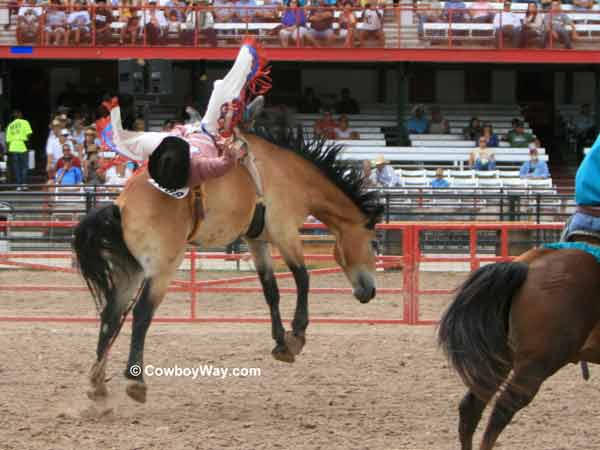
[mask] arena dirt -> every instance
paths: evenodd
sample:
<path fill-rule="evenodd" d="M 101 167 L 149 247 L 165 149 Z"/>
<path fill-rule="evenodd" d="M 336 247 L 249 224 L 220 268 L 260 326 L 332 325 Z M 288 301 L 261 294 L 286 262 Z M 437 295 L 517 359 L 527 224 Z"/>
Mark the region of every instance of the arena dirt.
<path fill-rule="evenodd" d="M 435 345 L 435 326 L 330 325 L 310 324 L 306 349 L 292 366 L 271 359 L 270 327 L 266 324 L 251 325 L 223 324 L 154 324 L 147 340 L 146 363 L 158 367 L 211 365 L 217 367 L 260 367 L 261 377 L 148 378 L 148 402 L 141 406 L 125 396 L 126 380 L 121 376 L 126 362 L 130 332 L 128 324 L 112 350 L 108 369 L 110 396 L 105 404 L 94 404 L 86 398 L 88 371 L 93 361 L 97 335 L 96 324 L 0 323 L 0 450 L 219 449 L 248 450 L 270 449 L 353 450 L 373 449 L 442 450 L 459 448 L 456 437 L 457 405 L 464 392 L 463 385 L 450 370 Z M 600 436 L 596 426 L 600 420 L 600 370 L 592 366 L 592 379 L 586 383 L 581 379 L 578 367 L 568 366 L 547 382 L 532 404 L 521 413 L 502 436 L 499 448 L 564 450 L 600 448 Z M 0 315 L 95 315 L 92 301 L 85 292 L 44 293 L 0 292 Z M 398 296 L 383 296 L 364 306 L 345 294 L 311 297 L 311 315 L 321 317 L 402 317 L 402 299 Z M 212 294 L 200 295 L 198 313 L 211 316 L 267 317 L 267 309 L 259 294 Z M 24 283 L 77 285 L 81 282 L 73 275 L 20 271 L 0 271 L 0 284 Z M 464 277 L 460 274 L 423 274 L 422 288 L 452 288 Z M 186 315 L 188 307 L 183 294 L 170 294 L 158 313 L 169 316 Z M 436 318 L 448 298 L 426 298 L 422 309 L 423 317 Z M 401 287 L 401 271 L 379 274 L 379 286 Z M 313 277 L 313 286 L 347 286 L 342 276 Z M 292 315 L 293 298 L 286 294 L 281 301 L 285 317 Z M 210 273 L 204 277 L 224 277 L 238 274 Z"/>

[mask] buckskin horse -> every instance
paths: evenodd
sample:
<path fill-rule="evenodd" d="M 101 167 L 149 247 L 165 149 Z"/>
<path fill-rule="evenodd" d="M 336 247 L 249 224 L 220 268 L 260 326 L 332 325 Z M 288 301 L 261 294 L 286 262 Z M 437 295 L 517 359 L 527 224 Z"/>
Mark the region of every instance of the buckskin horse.
<path fill-rule="evenodd" d="M 438 332 L 438 342 L 469 390 L 459 404 L 459 436 L 462 450 L 472 450 L 473 436 L 483 411 L 494 395 L 498 395 L 479 449 L 488 450 L 493 448 L 500 434 L 518 411 L 529 404 L 545 380 L 569 363 L 600 363 L 600 264 L 590 252 L 579 249 L 560 249 L 536 248 L 525 253 L 512 262 L 486 265 L 473 273 L 458 290 L 456 296 L 443 315 Z"/>
<path fill-rule="evenodd" d="M 271 353 L 278 361 L 293 362 L 305 343 L 305 333 L 309 321 L 308 306 L 309 275 L 305 266 L 299 229 L 309 213 L 327 225 L 335 237 L 334 256 L 353 287 L 353 295 L 364 304 L 376 295 L 375 281 L 374 226 L 383 213 L 375 192 L 368 192 L 360 170 L 337 159 L 342 146 L 327 144 L 321 140 L 308 142 L 290 137 L 286 146 L 273 144 L 267 137 L 244 132 L 245 138 L 263 183 L 264 199 L 258 199 L 255 185 L 246 169 L 239 165 L 220 178 L 212 179 L 203 185 L 203 218 L 198 219 L 192 194 L 183 199 L 176 199 L 152 187 L 146 169 L 133 177 L 113 204 L 90 212 L 76 227 L 73 244 L 80 271 L 95 299 L 101 320 L 96 361 L 89 376 L 93 389 L 87 393 L 93 400 L 106 396 L 105 373 L 107 350 L 117 336 L 127 313 L 134 303 L 131 344 L 125 376 L 133 381 L 126 389 L 129 396 L 139 402 L 145 402 L 147 389 L 143 376 L 143 357 L 145 337 L 154 313 L 166 294 L 171 280 L 183 260 L 188 243 L 210 247 L 226 245 L 240 236 L 244 237 L 253 256 L 270 314 L 275 347 Z M 279 308 L 279 294 L 271 258 L 271 244 L 277 247 L 293 275 L 297 288 L 297 302 L 291 332 L 284 330 Z"/>

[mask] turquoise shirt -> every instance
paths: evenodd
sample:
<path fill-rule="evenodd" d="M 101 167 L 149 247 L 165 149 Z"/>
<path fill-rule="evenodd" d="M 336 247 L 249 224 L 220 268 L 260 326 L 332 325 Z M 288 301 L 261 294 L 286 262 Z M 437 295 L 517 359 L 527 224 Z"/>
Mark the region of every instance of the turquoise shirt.
<path fill-rule="evenodd" d="M 575 177 L 576 204 L 584 206 L 600 205 L 600 135 L 599 135 L 578 169 Z"/>

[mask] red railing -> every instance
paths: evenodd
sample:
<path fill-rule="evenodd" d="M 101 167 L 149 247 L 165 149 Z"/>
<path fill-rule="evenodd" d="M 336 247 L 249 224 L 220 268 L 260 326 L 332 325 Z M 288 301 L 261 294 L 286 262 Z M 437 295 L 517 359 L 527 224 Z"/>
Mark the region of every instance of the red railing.
<path fill-rule="evenodd" d="M 508 261 L 515 257 L 509 253 L 509 233 L 517 231 L 560 230 L 563 225 L 555 223 L 547 224 L 513 223 L 408 223 L 404 224 L 384 224 L 377 226 L 380 231 L 399 231 L 402 235 L 402 255 L 378 256 L 377 268 L 401 268 L 402 287 L 384 287 L 377 290 L 379 295 L 403 295 L 402 318 L 313 318 L 312 322 L 331 323 L 425 324 L 437 323 L 435 319 L 424 319 L 420 317 L 421 296 L 433 295 L 446 296 L 453 293 L 455 286 L 444 289 L 422 289 L 420 285 L 420 275 L 423 264 L 440 263 L 470 263 L 470 270 L 475 270 L 483 263 Z M 186 255 L 185 260 L 189 265 L 190 280 L 173 280 L 169 292 L 189 293 L 189 315 L 180 317 L 155 317 L 157 322 L 242 322 L 246 323 L 269 322 L 269 318 L 235 317 L 205 317 L 197 312 L 198 293 L 259 293 L 263 290 L 258 286 L 239 286 L 257 280 L 256 275 L 207 280 L 197 280 L 196 275 L 199 259 L 214 259 L 234 261 L 246 257 L 239 254 L 201 253 L 192 248 Z M 421 233 L 428 231 L 469 231 L 469 254 L 455 256 L 433 256 L 421 253 Z M 71 260 L 73 256 L 70 252 L 9 252 L 0 253 L 0 266 L 10 266 L 18 269 L 76 273 L 75 269 L 68 267 L 58 267 L 54 264 L 46 264 L 26 262 L 27 259 L 48 260 L 64 259 Z M 0 292 L 86 292 L 87 288 L 82 283 L 78 285 L 0 284 Z M 14 316 L 0 316 L 0 321 L 49 322 L 79 322 L 96 321 L 96 317 L 74 316 Z M 478 232 L 486 230 L 498 231 L 500 235 L 500 249 L 497 255 L 481 255 L 477 254 L 478 242 Z M 0 230 L 27 227 L 72 228 L 77 222 L 8 221 L 0 223 Z M 332 294 L 351 295 L 351 288 L 320 287 L 311 289 L 311 295 Z M 342 272 L 338 266 L 309 270 L 312 276 L 320 276 Z M 332 255 L 311 254 L 305 255 L 306 261 L 333 261 Z M 292 294 L 297 291 L 293 288 L 280 288 L 282 294 Z M 291 278 L 292 273 L 277 273 L 277 278 Z M 306 224 L 305 228 L 323 228 L 317 224 Z M 274 260 L 281 260 L 280 256 L 275 255 Z"/>

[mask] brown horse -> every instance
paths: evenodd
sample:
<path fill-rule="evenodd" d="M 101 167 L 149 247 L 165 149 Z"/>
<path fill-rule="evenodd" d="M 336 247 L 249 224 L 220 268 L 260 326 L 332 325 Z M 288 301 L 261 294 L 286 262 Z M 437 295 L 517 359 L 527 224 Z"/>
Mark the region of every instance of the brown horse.
<path fill-rule="evenodd" d="M 438 342 L 469 390 L 459 405 L 459 438 L 463 450 L 472 449 L 473 436 L 486 405 L 497 392 L 498 396 L 479 449 L 486 450 L 492 449 L 500 434 L 516 413 L 530 403 L 544 381 L 565 365 L 582 361 L 600 363 L 600 266 L 594 256 L 579 249 L 563 249 L 557 250 L 542 248 L 530 250 L 512 262 L 487 265 L 474 272 L 459 289 L 455 298 L 444 314 L 439 327 Z"/>
<path fill-rule="evenodd" d="M 353 287 L 354 296 L 364 304 L 375 296 L 374 226 L 381 216 L 382 208 L 373 192 L 367 192 L 360 170 L 336 160 L 341 147 L 326 145 L 322 140 L 308 143 L 290 138 L 286 149 L 252 133 L 243 136 L 247 142 L 262 180 L 264 199 L 258 200 L 255 185 L 246 169 L 241 164 L 222 177 L 210 180 L 203 185 L 204 218 L 197 222 L 193 197 L 174 199 L 149 184 L 147 171 L 143 171 L 130 181 L 114 204 L 92 212 L 82 219 L 75 232 L 74 246 L 81 272 L 95 298 L 101 317 L 97 356 L 90 378 L 93 386 L 90 398 L 106 396 L 105 377 L 106 352 L 120 331 L 122 319 L 137 290 L 139 298 L 133 310 L 132 338 L 126 376 L 135 381 L 127 387 L 128 394 L 137 401 L 145 401 L 146 391 L 143 374 L 143 353 L 145 336 L 155 311 L 165 296 L 170 282 L 183 259 L 188 243 L 210 247 L 226 245 L 242 235 L 250 248 L 270 311 L 273 339 L 277 342 L 272 355 L 279 360 L 292 363 L 304 344 L 308 318 L 309 275 L 305 267 L 299 229 L 309 213 L 327 225 L 336 239 L 334 255 Z M 291 332 L 285 332 L 279 309 L 279 294 L 271 259 L 271 244 L 277 247 L 294 276 L 297 287 L 297 301 Z"/>

